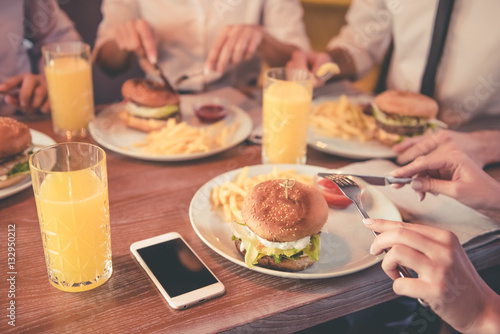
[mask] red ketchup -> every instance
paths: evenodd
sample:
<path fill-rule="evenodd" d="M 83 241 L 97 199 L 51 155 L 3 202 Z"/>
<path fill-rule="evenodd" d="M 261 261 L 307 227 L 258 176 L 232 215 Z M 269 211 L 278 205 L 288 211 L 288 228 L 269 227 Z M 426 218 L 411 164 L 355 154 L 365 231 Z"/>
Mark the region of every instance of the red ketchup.
<path fill-rule="evenodd" d="M 321 192 L 326 200 L 329 206 L 336 209 L 343 209 L 348 207 L 353 202 L 343 194 L 339 188 L 333 181 L 326 179 L 320 179 L 317 183 L 317 187 Z"/>
<path fill-rule="evenodd" d="M 201 122 L 208 123 L 213 123 L 222 119 L 227 115 L 227 110 L 224 106 L 216 104 L 203 104 L 196 107 L 194 112 Z"/>

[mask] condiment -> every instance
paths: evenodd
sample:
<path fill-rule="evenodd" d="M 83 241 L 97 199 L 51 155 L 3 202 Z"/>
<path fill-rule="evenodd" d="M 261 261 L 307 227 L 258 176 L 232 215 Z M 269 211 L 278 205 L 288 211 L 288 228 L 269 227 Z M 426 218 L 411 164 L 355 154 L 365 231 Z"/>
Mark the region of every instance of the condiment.
<path fill-rule="evenodd" d="M 206 123 L 213 123 L 222 119 L 227 115 L 227 110 L 224 106 L 217 104 L 210 103 L 208 104 L 203 104 L 195 108 L 195 113 L 201 122 Z"/>

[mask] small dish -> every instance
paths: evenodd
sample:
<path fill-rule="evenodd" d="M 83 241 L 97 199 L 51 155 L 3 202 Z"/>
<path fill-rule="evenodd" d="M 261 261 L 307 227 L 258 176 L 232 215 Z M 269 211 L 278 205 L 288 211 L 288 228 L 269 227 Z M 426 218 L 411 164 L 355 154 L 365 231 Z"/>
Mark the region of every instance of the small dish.
<path fill-rule="evenodd" d="M 196 101 L 193 106 L 195 114 L 199 120 L 203 123 L 213 123 L 225 118 L 228 112 L 228 108 L 227 107 L 228 103 L 225 99 L 217 97 L 204 97 Z"/>

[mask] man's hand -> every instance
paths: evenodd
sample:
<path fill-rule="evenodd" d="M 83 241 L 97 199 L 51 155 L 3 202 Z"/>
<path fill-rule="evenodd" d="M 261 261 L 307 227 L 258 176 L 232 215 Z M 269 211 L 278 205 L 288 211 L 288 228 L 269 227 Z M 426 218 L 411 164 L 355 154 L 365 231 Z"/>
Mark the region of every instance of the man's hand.
<path fill-rule="evenodd" d="M 12 77 L 8 79 L 0 85 L 0 90 L 5 91 L 10 91 L 15 89 L 19 89 L 19 94 L 5 95 L 5 102 L 11 105 L 18 107 L 25 112 L 31 112 L 39 110 L 44 113 L 50 113 L 50 106 L 48 98 L 47 84 L 43 76 L 29 73 L 24 73 Z"/>
<path fill-rule="evenodd" d="M 331 57 L 325 52 L 306 52 L 299 50 L 292 53 L 292 58 L 288 62 L 286 66 L 289 68 L 308 70 L 312 72 L 312 73 L 316 73 L 320 66 L 324 64 L 332 61 Z M 324 84 L 324 82 L 318 79 L 314 75 L 314 87 L 319 86 Z"/>

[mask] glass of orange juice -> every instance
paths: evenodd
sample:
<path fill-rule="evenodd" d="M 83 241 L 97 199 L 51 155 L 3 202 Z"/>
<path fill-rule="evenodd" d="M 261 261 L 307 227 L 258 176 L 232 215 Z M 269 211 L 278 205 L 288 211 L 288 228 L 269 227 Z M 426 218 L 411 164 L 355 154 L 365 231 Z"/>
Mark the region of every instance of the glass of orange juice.
<path fill-rule="evenodd" d="M 94 111 L 93 88 L 92 83 L 90 46 L 82 42 L 62 42 L 45 45 L 41 48 L 45 62 L 45 74 L 48 86 L 48 90 L 54 131 L 57 135 L 71 139 L 85 137 L 87 134 L 87 129 L 89 122 L 94 118 Z"/>
<path fill-rule="evenodd" d="M 30 167 L 47 269 L 50 283 L 57 288 L 64 291 L 75 292 L 90 290 L 105 283 L 112 274 L 108 188 L 105 152 L 97 146 L 86 143 L 61 143 L 38 150 L 30 158 Z"/>
<path fill-rule="evenodd" d="M 281 68 L 271 68 L 264 74 L 263 89 L 263 134 L 262 159 L 263 163 L 279 163 L 302 164 L 306 163 L 307 134 L 308 130 L 308 118 L 312 98 L 313 76 L 309 71 L 304 70 Z"/>

